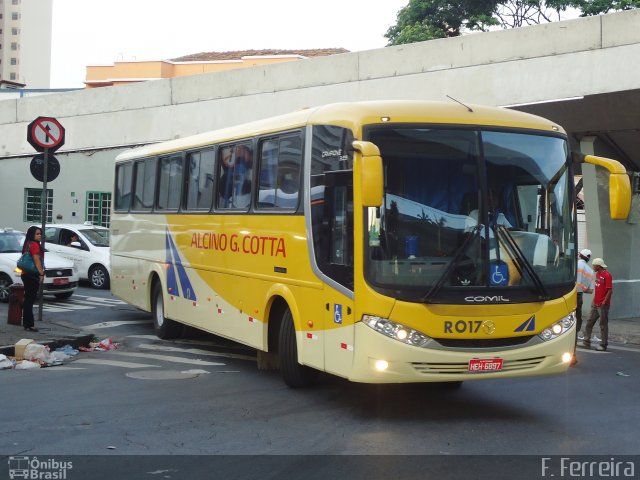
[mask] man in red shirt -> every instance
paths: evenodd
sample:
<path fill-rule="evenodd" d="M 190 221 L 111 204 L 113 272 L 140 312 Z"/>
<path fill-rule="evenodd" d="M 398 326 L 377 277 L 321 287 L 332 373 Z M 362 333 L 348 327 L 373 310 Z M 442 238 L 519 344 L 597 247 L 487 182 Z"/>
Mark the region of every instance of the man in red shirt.
<path fill-rule="evenodd" d="M 610 306 L 612 291 L 612 275 L 607 271 L 607 267 L 602 258 L 597 258 L 592 261 L 593 268 L 596 273 L 595 278 L 595 291 L 590 316 L 585 329 L 583 344 L 587 347 L 592 346 L 590 341 L 593 328 L 598 319 L 600 320 L 601 339 L 601 343 L 596 350 L 601 351 L 606 351 L 608 344 L 608 315 Z"/>

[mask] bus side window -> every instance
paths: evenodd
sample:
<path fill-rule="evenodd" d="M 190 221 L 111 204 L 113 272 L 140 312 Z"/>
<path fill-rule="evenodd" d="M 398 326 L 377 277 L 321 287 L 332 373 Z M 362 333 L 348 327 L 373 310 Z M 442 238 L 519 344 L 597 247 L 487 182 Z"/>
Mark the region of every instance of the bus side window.
<path fill-rule="evenodd" d="M 295 208 L 298 203 L 298 198 L 300 186 L 300 177 L 302 158 L 302 139 L 300 135 L 284 136 L 280 141 L 277 186 L 276 207 L 283 208 Z"/>
<path fill-rule="evenodd" d="M 258 208 L 275 208 L 293 210 L 297 208 L 298 204 L 300 185 L 300 175 L 302 159 L 302 139 L 300 133 L 266 140 L 261 144 L 261 160 L 259 174 Z"/>
<path fill-rule="evenodd" d="M 261 146 L 261 156 L 259 176 L 258 208 L 273 208 L 276 204 L 277 172 L 278 166 L 278 152 L 279 144 L 278 139 L 270 139 L 263 142 Z"/>
<path fill-rule="evenodd" d="M 180 203 L 183 179 L 183 167 L 182 154 L 161 158 L 159 171 L 160 177 L 158 188 L 157 203 L 158 210 L 170 210 L 177 211 L 180 206 Z"/>
<path fill-rule="evenodd" d="M 155 194 L 156 170 L 156 158 L 148 158 L 145 160 L 135 162 L 134 168 L 135 176 L 135 186 L 132 210 L 141 211 L 150 211 L 153 207 L 153 202 Z"/>
<path fill-rule="evenodd" d="M 218 193 L 217 208 L 246 208 L 249 206 L 251 197 L 251 184 L 253 165 L 253 150 L 249 143 L 245 144 L 229 145 L 220 148 L 219 158 L 218 181 Z"/>
<path fill-rule="evenodd" d="M 131 200 L 132 178 L 133 167 L 132 163 L 119 164 L 116 169 L 115 207 L 115 211 L 128 211 L 131 205 Z"/>
<path fill-rule="evenodd" d="M 215 158 L 213 149 L 209 149 L 202 151 L 192 152 L 188 154 L 187 158 L 188 174 L 186 200 L 186 206 L 188 210 L 210 210 L 213 197 L 213 186 L 214 164 Z"/>

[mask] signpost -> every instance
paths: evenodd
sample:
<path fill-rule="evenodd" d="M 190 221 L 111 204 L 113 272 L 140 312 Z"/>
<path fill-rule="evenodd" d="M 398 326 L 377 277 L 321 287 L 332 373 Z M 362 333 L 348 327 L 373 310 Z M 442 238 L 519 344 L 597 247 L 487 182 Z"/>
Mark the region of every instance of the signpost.
<path fill-rule="evenodd" d="M 64 144 L 65 138 L 65 129 L 55 118 L 49 117 L 38 117 L 28 125 L 27 140 L 32 147 L 37 151 L 42 153 L 42 155 L 37 155 L 33 158 L 30 166 L 32 174 L 36 180 L 43 182 L 41 201 L 41 212 L 42 226 L 41 249 L 44 259 L 45 243 L 45 230 L 47 214 L 47 182 L 52 181 L 58 176 L 60 169 L 59 162 L 49 152 L 54 152 Z M 41 278 L 40 284 L 38 320 L 42 322 L 43 304 L 43 284 L 44 278 Z"/>

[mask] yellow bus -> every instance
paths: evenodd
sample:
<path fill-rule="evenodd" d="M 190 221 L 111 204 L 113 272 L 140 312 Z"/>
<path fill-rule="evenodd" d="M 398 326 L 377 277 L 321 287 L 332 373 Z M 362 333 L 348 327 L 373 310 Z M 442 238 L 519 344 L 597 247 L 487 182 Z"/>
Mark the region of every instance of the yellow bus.
<path fill-rule="evenodd" d="M 447 382 L 551 374 L 566 371 L 574 349 L 576 249 L 573 161 L 587 161 L 611 170 L 611 217 L 626 218 L 630 205 L 629 179 L 620 163 L 598 157 L 570 154 L 566 133 L 550 120 L 506 109 L 422 101 L 375 101 L 326 105 L 260 121 L 125 151 L 117 157 L 111 235 L 112 293 L 152 315 L 157 336 L 174 339 L 185 324 L 258 349 L 259 366 L 278 366 L 287 385 L 294 387 L 310 385 L 320 371 L 367 383 Z"/>

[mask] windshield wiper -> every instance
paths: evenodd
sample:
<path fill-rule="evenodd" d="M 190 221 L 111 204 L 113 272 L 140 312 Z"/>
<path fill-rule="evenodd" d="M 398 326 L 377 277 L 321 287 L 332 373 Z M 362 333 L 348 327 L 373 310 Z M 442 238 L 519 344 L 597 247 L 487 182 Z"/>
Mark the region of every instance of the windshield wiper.
<path fill-rule="evenodd" d="M 452 259 L 445 269 L 439 279 L 422 298 L 421 301 L 426 303 L 435 295 L 436 295 L 443 286 L 447 279 L 469 248 L 471 244 L 479 235 L 483 227 L 481 224 L 477 224 L 457 250 L 455 251 Z"/>
<path fill-rule="evenodd" d="M 507 247 L 511 256 L 516 260 L 519 265 L 520 273 L 523 270 L 527 272 L 533 281 L 535 287 L 538 292 L 540 300 L 547 300 L 550 298 L 541 279 L 537 273 L 515 241 L 508 228 L 503 225 L 495 224 L 492 227 L 499 241 L 501 238 L 503 242 Z"/>

